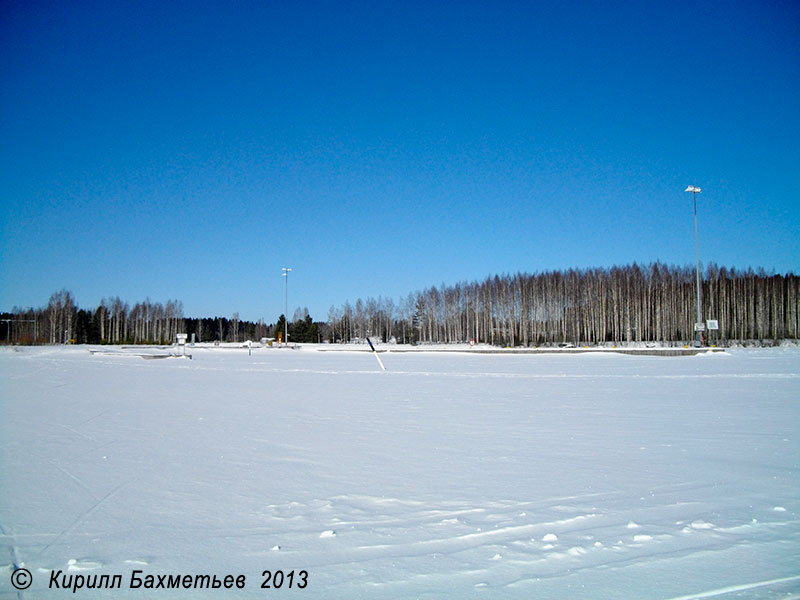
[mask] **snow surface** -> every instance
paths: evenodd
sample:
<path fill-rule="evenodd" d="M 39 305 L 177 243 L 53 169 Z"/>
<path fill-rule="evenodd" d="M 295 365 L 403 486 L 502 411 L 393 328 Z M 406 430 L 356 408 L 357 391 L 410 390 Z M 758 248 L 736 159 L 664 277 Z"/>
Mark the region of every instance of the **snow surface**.
<path fill-rule="evenodd" d="M 613 355 L 478 355 L 427 352 L 382 354 L 386 373 L 368 353 L 278 349 L 190 348 L 193 359 L 140 360 L 123 349 L 93 355 L 80 346 L 0 350 L 2 463 L 0 478 L 0 597 L 168 598 L 172 597 L 427 598 L 800 598 L 800 348 L 760 349 L 678 358 Z M 149 574 L 245 574 L 248 586 L 238 591 L 48 590 L 50 570 L 66 574 L 122 574 L 126 585 L 134 568 Z M 307 589 L 261 590 L 261 572 L 265 570 L 308 570 Z M 14 563 L 32 571 L 33 586 L 20 595 L 9 584 Z"/>

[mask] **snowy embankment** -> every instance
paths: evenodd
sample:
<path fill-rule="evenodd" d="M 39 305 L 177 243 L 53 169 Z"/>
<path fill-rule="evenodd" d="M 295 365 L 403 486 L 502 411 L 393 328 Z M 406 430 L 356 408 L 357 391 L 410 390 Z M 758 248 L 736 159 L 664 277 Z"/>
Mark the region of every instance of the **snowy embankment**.
<path fill-rule="evenodd" d="M 590 598 L 669 599 L 687 597 L 782 598 L 800 588 L 800 349 L 737 350 L 682 359 L 613 355 L 479 355 L 417 352 L 383 354 L 386 373 L 364 352 L 192 348 L 193 359 L 142 360 L 123 354 L 91 354 L 84 348 L 25 348 L 0 350 L 2 459 L 0 478 L 0 597 L 261 597 L 272 594 L 306 598 Z M 245 574 L 245 590 L 127 590 L 135 569 L 146 575 Z M 52 572 L 70 575 L 121 574 L 123 589 L 69 591 L 47 588 Z M 305 589 L 260 590 L 263 570 L 309 573 Z M 14 564 L 29 570 L 34 583 L 20 593 L 9 582 Z"/>

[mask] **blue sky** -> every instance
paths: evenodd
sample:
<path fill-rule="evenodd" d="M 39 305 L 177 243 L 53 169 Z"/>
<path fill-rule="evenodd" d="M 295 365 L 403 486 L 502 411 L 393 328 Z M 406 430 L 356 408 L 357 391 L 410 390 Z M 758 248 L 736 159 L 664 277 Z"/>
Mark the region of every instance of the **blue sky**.
<path fill-rule="evenodd" d="M 93 308 L 107 295 L 130 301 L 182 299 L 186 316 L 239 315 L 273 322 L 284 309 L 283 266 L 290 266 L 289 312 L 306 305 L 315 319 L 326 319 L 329 306 L 379 296 L 395 298 L 426 287 L 508 273 L 660 261 L 679 265 L 695 263 L 690 183 L 704 188 L 699 200 L 701 261 L 800 273 L 800 10 L 796 2 L 219 2 L 4 2 L 0 3 L 0 195 L 2 199 L 0 309 L 45 305 L 52 292 L 67 287 L 82 307 Z"/>

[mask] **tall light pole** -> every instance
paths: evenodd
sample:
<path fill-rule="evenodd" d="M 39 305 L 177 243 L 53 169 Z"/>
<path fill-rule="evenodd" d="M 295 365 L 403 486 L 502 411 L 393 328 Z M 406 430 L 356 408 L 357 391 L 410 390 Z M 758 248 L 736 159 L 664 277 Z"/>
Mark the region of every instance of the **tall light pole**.
<path fill-rule="evenodd" d="M 291 268 L 283 267 L 282 270 L 283 271 L 282 276 L 286 278 L 285 285 L 285 312 L 284 316 L 285 318 L 285 322 L 284 343 L 288 346 L 288 273 L 293 270 Z"/>
<path fill-rule="evenodd" d="M 696 250 L 696 288 L 697 298 L 696 302 L 697 310 L 697 319 L 695 327 L 696 338 L 695 339 L 695 346 L 700 347 L 702 344 L 702 334 L 704 329 L 704 325 L 702 320 L 701 303 L 700 278 L 699 248 L 698 241 L 698 229 L 697 212 L 696 195 L 702 191 L 699 187 L 691 185 L 686 188 L 685 192 L 689 192 L 693 193 L 694 214 L 695 242 Z"/>

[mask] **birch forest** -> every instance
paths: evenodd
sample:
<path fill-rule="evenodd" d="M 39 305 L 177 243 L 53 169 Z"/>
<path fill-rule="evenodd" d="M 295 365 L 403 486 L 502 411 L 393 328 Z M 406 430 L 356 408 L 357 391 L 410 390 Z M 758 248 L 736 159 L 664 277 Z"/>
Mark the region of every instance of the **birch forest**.
<path fill-rule="evenodd" d="M 654 263 L 644 266 L 634 264 L 620 267 L 580 269 L 488 277 L 484 280 L 432 287 L 412 293 L 400 301 L 378 297 L 330 308 L 326 322 L 314 322 L 306 310 L 298 309 L 288 326 L 290 342 L 354 342 L 365 338 L 402 343 L 476 343 L 503 346 L 532 346 L 562 344 L 588 345 L 642 342 L 684 344 L 694 339 L 694 324 L 697 319 L 695 269 Z M 283 314 L 273 324 L 241 320 L 236 312 L 229 317 L 186 318 L 181 301 L 152 302 L 148 299 L 131 305 L 117 297 L 103 299 L 97 308 L 80 309 L 69 291 L 63 290 L 53 294 L 45 308 L 14 309 L 1 315 L 0 343 L 25 344 L 36 343 L 165 344 L 174 342 L 177 333 L 195 334 L 197 341 L 241 342 L 273 337 L 285 327 Z M 709 343 L 755 342 L 768 345 L 784 339 L 797 339 L 800 328 L 800 277 L 793 274 L 778 275 L 763 271 L 729 269 L 710 264 L 701 275 L 701 299 L 703 320 L 717 320 L 720 329 L 709 332 Z"/>
<path fill-rule="evenodd" d="M 391 301 L 370 299 L 330 309 L 328 321 L 335 339 L 345 341 L 369 335 L 399 342 L 448 343 L 473 342 L 507 346 L 532 346 L 563 343 L 584 344 L 636 342 L 685 342 L 693 339 L 696 319 L 696 280 L 694 268 L 669 266 L 658 263 L 642 266 L 635 264 L 623 267 L 580 269 L 489 277 L 485 280 L 431 288 L 409 295 L 398 307 Z M 702 273 L 701 300 L 703 320 L 718 320 L 719 330 L 710 332 L 712 342 L 797 339 L 800 324 L 798 310 L 800 278 L 794 274 L 776 275 L 762 271 L 726 269 L 712 264 Z"/>
<path fill-rule="evenodd" d="M 62 290 L 51 295 L 47 307 L 40 309 L 15 309 L 10 313 L 4 313 L 3 318 L 6 326 L 0 333 L 0 341 L 25 344 L 34 343 L 57 344 L 72 343 L 169 343 L 184 328 L 182 303 L 173 299 L 164 303 L 147 300 L 130 305 L 117 297 L 103 299 L 98 307 L 90 310 L 80 309 L 70 291 Z"/>

